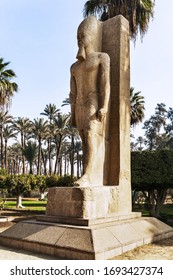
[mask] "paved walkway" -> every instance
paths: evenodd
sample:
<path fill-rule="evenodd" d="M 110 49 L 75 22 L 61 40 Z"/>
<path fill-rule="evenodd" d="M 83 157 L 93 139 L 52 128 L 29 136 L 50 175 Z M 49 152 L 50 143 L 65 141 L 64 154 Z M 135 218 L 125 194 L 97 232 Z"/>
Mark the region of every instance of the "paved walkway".
<path fill-rule="evenodd" d="M 4 247 L 0 246 L 0 260 L 50 260 L 55 259 L 48 256 L 36 254 L 32 255 L 34 254 L 27 252 L 15 249 L 11 249 Z"/>

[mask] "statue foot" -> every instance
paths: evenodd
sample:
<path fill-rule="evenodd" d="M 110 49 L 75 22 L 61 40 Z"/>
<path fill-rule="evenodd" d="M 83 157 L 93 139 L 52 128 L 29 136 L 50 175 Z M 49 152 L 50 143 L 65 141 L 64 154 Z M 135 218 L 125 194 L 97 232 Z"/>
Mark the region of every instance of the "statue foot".
<path fill-rule="evenodd" d="M 87 175 L 83 175 L 80 179 L 75 182 L 74 181 L 74 186 L 81 187 L 90 187 L 91 185 L 90 181 L 89 180 Z"/>

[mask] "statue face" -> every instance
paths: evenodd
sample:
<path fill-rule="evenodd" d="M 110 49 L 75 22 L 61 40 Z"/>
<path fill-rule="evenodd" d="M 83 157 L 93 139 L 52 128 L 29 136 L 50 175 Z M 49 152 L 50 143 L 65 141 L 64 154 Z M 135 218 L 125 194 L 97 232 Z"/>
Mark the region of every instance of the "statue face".
<path fill-rule="evenodd" d="M 81 30 L 78 34 L 77 38 L 78 42 L 78 46 L 80 47 L 82 46 L 86 47 L 91 44 L 92 44 L 93 38 L 92 34 L 91 34 L 88 32 L 84 30 L 82 32 Z"/>
<path fill-rule="evenodd" d="M 79 50 L 77 55 L 77 59 L 81 60 L 85 60 L 86 58 L 87 53 L 94 51 L 95 41 L 97 37 L 98 27 L 98 22 L 96 18 L 92 16 L 83 21 L 80 25 L 78 29 L 77 36 Z"/>
<path fill-rule="evenodd" d="M 80 60 L 85 60 L 86 58 L 86 48 L 88 48 L 92 46 L 93 38 L 93 34 L 91 34 L 85 30 L 79 30 L 77 37 L 79 50 L 77 56 L 77 58 Z"/>

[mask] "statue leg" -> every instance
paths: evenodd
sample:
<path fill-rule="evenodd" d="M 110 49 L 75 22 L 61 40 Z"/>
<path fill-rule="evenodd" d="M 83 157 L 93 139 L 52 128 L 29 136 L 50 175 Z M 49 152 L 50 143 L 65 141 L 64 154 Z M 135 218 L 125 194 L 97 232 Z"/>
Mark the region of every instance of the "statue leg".
<path fill-rule="evenodd" d="M 82 138 L 83 145 L 84 163 L 84 174 L 80 179 L 76 181 L 75 185 L 82 187 L 93 186 L 98 186 L 103 185 L 103 171 L 104 161 L 105 147 L 105 143 L 103 135 L 98 134 L 96 128 L 95 130 L 91 129 L 87 130 L 85 130 L 85 134 L 84 132 L 81 138 Z"/>

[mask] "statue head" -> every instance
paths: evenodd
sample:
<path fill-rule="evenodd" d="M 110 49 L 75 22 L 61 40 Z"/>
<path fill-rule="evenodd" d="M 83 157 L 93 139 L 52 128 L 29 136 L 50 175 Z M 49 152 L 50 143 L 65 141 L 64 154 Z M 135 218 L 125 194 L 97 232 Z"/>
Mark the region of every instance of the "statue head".
<path fill-rule="evenodd" d="M 77 59 L 82 60 L 86 59 L 87 53 L 96 51 L 100 51 L 101 33 L 101 22 L 97 20 L 98 19 L 94 16 L 91 16 L 82 21 L 78 28 L 77 35 L 78 44 L 79 50 L 77 55 Z"/>

